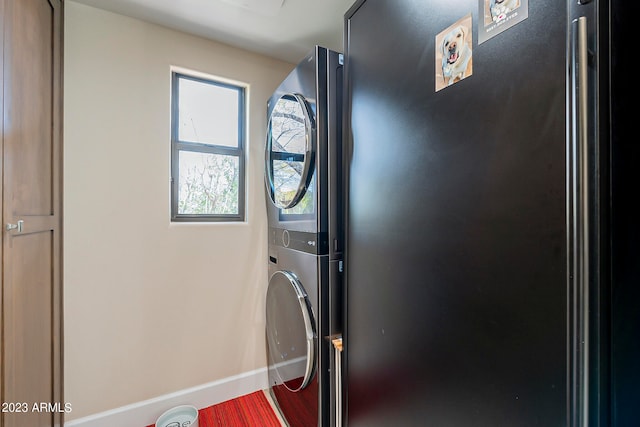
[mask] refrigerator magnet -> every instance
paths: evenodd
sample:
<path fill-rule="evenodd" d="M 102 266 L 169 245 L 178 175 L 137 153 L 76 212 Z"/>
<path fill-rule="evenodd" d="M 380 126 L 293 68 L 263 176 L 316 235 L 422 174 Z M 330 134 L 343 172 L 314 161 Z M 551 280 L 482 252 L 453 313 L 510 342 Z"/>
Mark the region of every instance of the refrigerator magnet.
<path fill-rule="evenodd" d="M 435 57 L 435 92 L 458 82 L 472 75 L 472 15 L 469 14 L 456 22 L 443 31 L 436 35 L 435 44 L 436 48 Z"/>
<path fill-rule="evenodd" d="M 528 0 L 479 0 L 479 16 L 482 20 L 482 25 L 479 25 L 478 32 L 478 42 L 479 44 L 504 31 L 527 18 L 528 16 Z"/>

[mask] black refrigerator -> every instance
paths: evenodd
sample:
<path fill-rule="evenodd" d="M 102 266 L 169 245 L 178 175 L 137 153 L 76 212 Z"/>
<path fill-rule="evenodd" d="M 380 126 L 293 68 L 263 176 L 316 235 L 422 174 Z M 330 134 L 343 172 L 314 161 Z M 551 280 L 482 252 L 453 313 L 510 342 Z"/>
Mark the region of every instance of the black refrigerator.
<path fill-rule="evenodd" d="M 537 427 L 638 426 L 640 402 L 640 256 L 637 166 L 640 140 L 630 118 L 638 112 L 635 22 L 639 16 L 638 2 L 623 0 L 358 0 L 345 15 L 345 84 L 346 234 L 344 304 L 343 406 L 342 423 L 351 427 L 425 426 L 442 427 Z"/>

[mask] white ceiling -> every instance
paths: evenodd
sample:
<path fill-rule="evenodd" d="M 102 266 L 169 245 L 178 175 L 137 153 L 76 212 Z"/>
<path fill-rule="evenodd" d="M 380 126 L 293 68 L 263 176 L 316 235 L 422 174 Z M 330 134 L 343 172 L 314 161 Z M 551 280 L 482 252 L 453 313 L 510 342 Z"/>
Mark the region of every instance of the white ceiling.
<path fill-rule="evenodd" d="M 294 63 L 298 63 L 316 44 L 339 52 L 343 52 L 343 36 L 344 14 L 356 0 L 143 0 L 72 0 L 84 4 L 155 23 L 172 28 Z"/>

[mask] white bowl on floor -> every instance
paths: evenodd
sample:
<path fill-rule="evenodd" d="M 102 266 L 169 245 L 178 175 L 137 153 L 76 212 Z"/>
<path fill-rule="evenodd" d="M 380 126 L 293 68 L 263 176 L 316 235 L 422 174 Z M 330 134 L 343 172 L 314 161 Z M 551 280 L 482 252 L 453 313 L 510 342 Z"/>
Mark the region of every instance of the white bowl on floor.
<path fill-rule="evenodd" d="M 198 427 L 198 410 L 194 406 L 186 405 L 182 405 L 170 409 L 163 413 L 157 420 L 154 427 Z"/>

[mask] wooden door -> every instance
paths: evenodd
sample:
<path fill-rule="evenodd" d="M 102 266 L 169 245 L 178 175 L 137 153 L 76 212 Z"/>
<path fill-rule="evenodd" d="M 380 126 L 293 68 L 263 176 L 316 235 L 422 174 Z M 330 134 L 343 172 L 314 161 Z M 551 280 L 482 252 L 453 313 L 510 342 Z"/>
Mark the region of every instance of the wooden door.
<path fill-rule="evenodd" d="M 2 197 L 3 234 L 2 263 L 2 329 L 3 337 L 2 366 L 2 401 L 6 406 L 2 416 L 2 427 L 35 427 L 61 425 L 64 406 L 62 400 L 61 349 L 61 218 L 61 72 L 62 8 L 60 0 L 1 0 L 4 51 L 2 69 L 3 94 Z"/>

